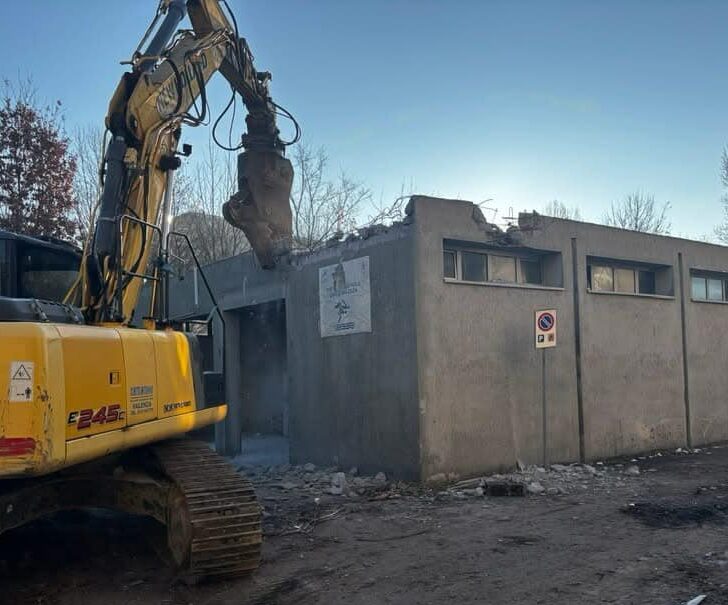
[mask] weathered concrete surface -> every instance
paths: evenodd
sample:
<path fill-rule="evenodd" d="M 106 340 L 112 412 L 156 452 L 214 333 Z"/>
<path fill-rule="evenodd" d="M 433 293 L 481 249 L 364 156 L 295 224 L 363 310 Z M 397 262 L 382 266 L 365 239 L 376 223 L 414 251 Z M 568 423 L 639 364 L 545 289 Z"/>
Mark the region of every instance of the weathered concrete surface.
<path fill-rule="evenodd" d="M 429 478 L 444 473 L 467 475 L 489 470 L 512 468 L 518 460 L 527 463 L 542 462 L 543 441 L 542 388 L 542 355 L 546 355 L 546 457 L 552 462 L 578 459 L 579 450 L 573 331 L 567 320 L 559 324 L 559 346 L 544 352 L 535 350 L 533 327 L 535 310 L 556 307 L 565 318 L 571 315 L 570 274 L 565 272 L 566 290 L 446 283 L 443 278 L 442 260 L 443 238 L 484 242 L 485 235 L 473 218 L 473 205 L 466 202 L 417 197 L 413 201 L 416 238 L 417 317 L 422 477 Z M 568 251 L 563 251 L 565 267 L 569 261 Z"/>
<path fill-rule="evenodd" d="M 679 295 L 666 298 L 587 292 L 587 256 L 598 256 L 673 266 L 677 272 L 676 242 L 672 239 L 587 224 L 563 223 L 553 232 L 556 237 L 576 237 L 578 252 L 578 270 L 581 282 L 578 292 L 581 308 L 583 394 L 584 410 L 584 443 L 586 458 L 590 460 L 645 451 L 686 445 L 681 325 Z"/>
<path fill-rule="evenodd" d="M 728 346 L 726 346 L 728 334 L 728 304 L 720 302 L 694 302 L 691 297 L 689 268 L 724 272 L 728 271 L 728 248 L 692 242 L 681 242 L 685 301 L 686 346 L 688 365 L 689 399 L 691 442 L 693 446 L 708 444 L 728 439 Z"/>
<path fill-rule="evenodd" d="M 252 252 L 247 252 L 240 255 L 219 261 L 203 268 L 213 290 L 216 299 L 222 310 L 226 311 L 282 299 L 286 297 L 286 276 L 288 269 L 285 265 L 275 270 L 263 270 Z M 173 278 L 171 282 L 170 315 L 175 318 L 207 316 L 213 308 L 201 276 L 195 281 L 193 270 L 184 274 L 183 279 Z"/>
<path fill-rule="evenodd" d="M 469 475 L 532 463 L 592 460 L 656 449 L 710 443 L 728 439 L 728 349 L 725 345 L 728 305 L 690 300 L 690 269 L 728 272 L 728 248 L 674 238 L 649 235 L 576 222 L 524 214 L 520 233 L 496 240 L 471 203 L 418 196 L 413 198 L 411 222 L 374 237 L 337 244 L 273 272 L 260 270 L 251 254 L 214 264 L 208 271 L 228 320 L 230 417 L 224 429 L 218 429 L 218 439 L 236 449 L 241 430 L 276 430 L 289 424 L 293 461 L 360 466 L 363 471 L 426 479 L 446 475 Z M 506 244 L 552 252 L 547 270 L 551 287 L 453 283 L 443 279 L 442 252 L 444 239 L 494 246 Z M 324 338 L 319 333 L 318 268 L 362 256 L 371 257 L 372 333 Z M 590 292 L 587 287 L 587 264 L 590 256 L 664 266 L 657 281 L 662 295 L 645 296 Z M 259 304 L 285 300 L 286 346 L 244 326 L 246 315 Z M 558 309 L 558 347 L 544 351 L 534 349 L 534 312 L 546 308 Z M 189 277 L 176 288 L 173 308 L 181 315 L 206 315 L 211 307 L 198 280 L 198 306 L 191 304 L 193 280 Z M 287 401 L 290 418 L 266 401 L 265 386 L 275 384 L 277 401 Z"/>
<path fill-rule="evenodd" d="M 291 453 L 292 463 L 312 462 L 323 465 L 338 464 L 345 468 L 356 464 L 363 473 L 384 471 L 402 477 L 419 478 L 419 452 L 414 284 L 411 229 L 402 225 L 386 234 L 324 250 L 301 260 L 290 275 L 287 307 Z M 318 275 L 320 267 L 369 255 L 370 263 L 372 332 L 323 338 L 320 336 Z"/>

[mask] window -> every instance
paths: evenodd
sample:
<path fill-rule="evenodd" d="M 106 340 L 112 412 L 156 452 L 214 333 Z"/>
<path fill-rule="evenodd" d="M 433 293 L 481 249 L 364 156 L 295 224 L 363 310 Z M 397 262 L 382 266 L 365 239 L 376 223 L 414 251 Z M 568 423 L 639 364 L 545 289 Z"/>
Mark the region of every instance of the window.
<path fill-rule="evenodd" d="M 461 252 L 462 266 L 462 280 L 466 281 L 481 282 L 485 282 L 485 255 L 483 254 L 470 252 Z"/>
<path fill-rule="evenodd" d="M 598 291 L 614 291 L 614 287 L 613 268 L 605 266 L 591 266 L 591 280 L 590 289 Z"/>
<path fill-rule="evenodd" d="M 72 252 L 62 252 L 58 250 L 33 246 L 24 246 L 18 249 L 19 265 L 19 296 L 23 297 L 54 301 L 62 301 L 66 294 L 77 278 L 79 270 L 79 260 L 76 254 Z"/>
<path fill-rule="evenodd" d="M 516 257 L 509 257 L 493 255 L 488 255 L 488 281 L 496 282 L 516 283 Z"/>
<path fill-rule="evenodd" d="M 638 285 L 640 293 L 655 294 L 656 291 L 655 274 L 653 271 L 646 271 L 642 270 L 638 272 Z"/>
<path fill-rule="evenodd" d="M 443 240 L 443 278 L 450 280 L 477 283 L 536 285 L 555 287 L 563 287 L 563 273 L 560 253 L 521 248 L 505 254 L 504 248 L 492 249 L 480 243 L 470 243 L 453 240 Z"/>
<path fill-rule="evenodd" d="M 454 279 L 457 277 L 456 266 L 456 260 L 457 256 L 455 251 L 449 250 L 444 250 L 443 255 L 443 273 L 445 277 Z"/>
<path fill-rule="evenodd" d="M 542 284 L 542 274 L 541 261 L 537 259 L 536 260 L 530 259 L 520 259 L 519 281 L 522 283 L 531 284 Z"/>
<path fill-rule="evenodd" d="M 728 301 L 728 274 L 712 273 L 705 273 L 697 271 L 691 271 L 691 296 L 693 300 L 712 301 Z"/>
<path fill-rule="evenodd" d="M 634 269 L 616 268 L 614 270 L 614 276 L 615 290 L 616 292 L 631 293 L 636 293 L 635 274 Z"/>
<path fill-rule="evenodd" d="M 0 296 L 11 296 L 12 294 L 10 290 L 11 287 L 10 282 L 11 278 L 10 271 L 10 264 L 8 245 L 6 241 L 0 239 Z"/>
<path fill-rule="evenodd" d="M 707 279 L 707 296 L 708 300 L 724 300 L 723 291 L 723 282 L 718 279 Z"/>
<path fill-rule="evenodd" d="M 648 294 L 672 295 L 672 267 L 665 265 L 659 265 L 645 266 L 640 263 L 631 264 L 627 261 L 592 258 L 587 257 L 587 278 L 588 288 L 594 292 L 613 292 L 627 294 Z"/>
<path fill-rule="evenodd" d="M 707 300 L 707 279 L 704 277 L 696 276 L 692 276 L 691 281 L 691 297 L 694 299 L 703 300 Z"/>

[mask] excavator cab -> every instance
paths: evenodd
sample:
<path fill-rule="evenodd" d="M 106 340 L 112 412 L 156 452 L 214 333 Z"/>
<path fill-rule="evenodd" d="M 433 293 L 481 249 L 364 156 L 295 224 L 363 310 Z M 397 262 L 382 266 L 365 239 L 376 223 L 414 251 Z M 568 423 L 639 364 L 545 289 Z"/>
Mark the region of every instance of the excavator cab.
<path fill-rule="evenodd" d="M 72 319 L 75 324 L 80 318 L 78 311 L 62 303 L 66 294 L 78 277 L 81 259 L 81 251 L 73 246 L 59 240 L 44 238 L 37 238 L 0 230 L 0 321 L 34 321 L 44 317 L 46 321 L 56 321 L 65 322 Z"/>
<path fill-rule="evenodd" d="M 50 301 L 61 302 L 70 288 L 78 277 L 81 257 L 80 250 L 59 240 L 31 237 L 0 230 L 0 296 L 15 298 L 31 298 Z"/>

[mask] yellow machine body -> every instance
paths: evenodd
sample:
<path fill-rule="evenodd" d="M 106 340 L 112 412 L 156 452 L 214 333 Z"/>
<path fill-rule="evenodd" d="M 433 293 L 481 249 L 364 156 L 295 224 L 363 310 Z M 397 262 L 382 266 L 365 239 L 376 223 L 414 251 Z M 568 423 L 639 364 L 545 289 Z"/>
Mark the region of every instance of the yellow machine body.
<path fill-rule="evenodd" d="M 43 475 L 116 452 L 181 435 L 222 420 L 226 416 L 227 405 L 204 406 L 204 384 L 187 335 L 173 330 L 147 330 L 122 327 L 24 322 L 0 322 L 0 478 Z"/>

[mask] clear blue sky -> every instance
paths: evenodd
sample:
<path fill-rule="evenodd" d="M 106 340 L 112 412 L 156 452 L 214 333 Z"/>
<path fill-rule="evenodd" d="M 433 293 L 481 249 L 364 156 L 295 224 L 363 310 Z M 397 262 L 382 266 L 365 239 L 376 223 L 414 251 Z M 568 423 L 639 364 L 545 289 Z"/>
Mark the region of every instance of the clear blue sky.
<path fill-rule="evenodd" d="M 515 210 L 539 208 L 553 198 L 581 208 L 585 219 L 598 220 L 610 203 L 638 187 L 672 203 L 673 234 L 695 236 L 706 234 L 721 220 L 719 166 L 720 152 L 728 140 L 728 81 L 725 64 L 728 48 L 728 2 L 718 1 L 511 2 L 406 0 L 231 0 L 242 32 L 255 52 L 257 69 L 273 71 L 273 97 L 296 114 L 309 141 L 326 147 L 335 170 L 340 168 L 369 185 L 378 197 L 395 198 L 403 182 L 414 183 L 416 191 L 477 201 L 492 197 L 500 215 Z M 62 100 L 68 126 L 102 122 L 108 100 L 123 68 L 117 63 L 129 56 L 156 7 L 156 0 L 29 0 L 3 3 L 0 24 L 1 75 L 31 74 L 42 98 Z M 221 110 L 228 90 L 220 82 L 213 90 L 213 113 Z M 203 141 L 204 133 L 187 134 L 186 140 Z"/>

